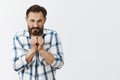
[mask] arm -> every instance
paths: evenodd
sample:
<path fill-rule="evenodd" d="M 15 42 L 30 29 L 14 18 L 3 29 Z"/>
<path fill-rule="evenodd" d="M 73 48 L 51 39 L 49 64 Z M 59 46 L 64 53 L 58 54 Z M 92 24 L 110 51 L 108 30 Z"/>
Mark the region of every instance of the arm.
<path fill-rule="evenodd" d="M 24 69 L 27 69 L 28 67 L 26 60 L 26 52 L 23 48 L 23 45 L 20 40 L 18 36 L 15 36 L 13 39 L 13 43 L 14 57 L 14 62 L 13 60 L 14 64 L 13 62 L 13 67 L 15 71 L 20 71 Z"/>
<path fill-rule="evenodd" d="M 22 41 L 23 41 L 27 38 L 20 39 L 20 37 L 16 36 L 13 38 L 14 54 L 15 52 L 14 61 L 14 65 L 13 66 L 15 71 L 20 71 L 24 69 L 28 69 L 29 67 L 30 62 L 32 61 L 35 54 L 37 50 L 37 45 L 36 44 L 37 42 L 36 37 L 31 37 L 30 41 L 31 47 L 28 51 L 25 51 L 23 45 Z"/>
<path fill-rule="evenodd" d="M 45 49 L 41 49 L 40 51 L 39 49 L 39 52 L 44 59 L 48 65 L 51 65 L 54 61 L 54 55 L 46 51 Z"/>
<path fill-rule="evenodd" d="M 37 50 L 37 47 L 39 46 L 36 45 L 37 41 L 36 36 L 32 36 L 30 40 L 31 48 L 32 49 L 29 49 L 28 53 L 26 55 L 26 61 L 28 65 L 32 60 Z"/>
<path fill-rule="evenodd" d="M 58 35 L 56 32 L 53 36 L 51 48 L 47 51 L 50 52 L 54 55 L 54 62 L 50 65 L 53 67 L 57 69 L 59 69 L 63 66 L 64 62 L 64 56 L 62 47 L 62 43 L 61 43 L 59 35 Z"/>
<path fill-rule="evenodd" d="M 42 37 L 38 37 L 38 45 L 39 43 L 38 47 L 38 51 L 41 57 L 42 56 L 43 57 L 47 65 L 51 65 L 54 61 L 54 57 L 52 53 L 51 55 L 51 53 L 46 51 L 43 47 L 44 41 Z"/>
<path fill-rule="evenodd" d="M 59 38 L 58 34 L 52 34 L 52 41 L 50 42 L 51 44 L 50 43 L 51 46 L 49 50 L 47 52 L 43 47 L 43 41 L 40 37 L 39 39 L 38 37 L 39 45 L 38 49 L 40 54 L 43 58 L 45 62 L 44 61 L 44 65 L 50 65 L 55 68 L 61 68 L 62 67 L 64 63 L 63 58 L 63 54 L 61 42 Z"/>
<path fill-rule="evenodd" d="M 34 56 L 36 51 L 34 49 L 30 49 L 26 55 L 26 58 L 25 59 L 28 65 L 30 62 L 31 62 Z"/>

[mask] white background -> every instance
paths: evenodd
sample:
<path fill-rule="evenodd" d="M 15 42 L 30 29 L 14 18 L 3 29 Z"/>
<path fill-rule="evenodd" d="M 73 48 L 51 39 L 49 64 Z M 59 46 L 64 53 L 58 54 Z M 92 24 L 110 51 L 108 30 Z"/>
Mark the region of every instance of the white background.
<path fill-rule="evenodd" d="M 24 18 L 25 16 L 26 9 L 33 4 L 39 4 L 43 6 L 47 9 L 48 13 L 46 25 L 46 28 L 54 29 L 55 30 L 60 34 L 61 40 L 63 44 L 65 63 L 65 64 L 62 69 L 58 70 L 57 73 L 57 80 L 120 80 L 120 0 L 11 0 L 1 0 L 0 3 L 0 56 L 0 80 L 4 79 L 5 80 L 16 80 L 17 78 L 17 73 L 13 70 L 12 65 L 11 55 L 12 55 L 11 51 L 12 45 L 12 38 L 15 33 L 25 28 L 27 28 L 26 23 Z"/>

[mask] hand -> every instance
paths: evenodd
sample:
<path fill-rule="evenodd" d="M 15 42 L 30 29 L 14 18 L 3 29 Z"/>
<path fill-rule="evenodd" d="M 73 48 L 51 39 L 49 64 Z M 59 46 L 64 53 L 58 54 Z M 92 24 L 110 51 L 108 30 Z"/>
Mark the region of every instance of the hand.
<path fill-rule="evenodd" d="M 43 49 L 43 47 L 44 41 L 42 37 L 40 37 L 42 36 L 38 37 L 38 45 L 39 43 L 38 47 L 38 51 L 41 51 L 39 50 Z"/>
<path fill-rule="evenodd" d="M 28 65 L 32 59 L 33 59 L 34 55 L 38 49 L 38 46 L 35 44 L 38 42 L 37 39 L 38 41 L 37 36 L 31 36 L 30 42 L 31 46 L 31 50 L 30 48 L 26 56 L 26 61 Z"/>
<path fill-rule="evenodd" d="M 31 46 L 31 48 L 33 51 L 37 51 L 38 47 L 36 44 L 37 44 L 37 36 L 31 36 L 30 42 Z"/>

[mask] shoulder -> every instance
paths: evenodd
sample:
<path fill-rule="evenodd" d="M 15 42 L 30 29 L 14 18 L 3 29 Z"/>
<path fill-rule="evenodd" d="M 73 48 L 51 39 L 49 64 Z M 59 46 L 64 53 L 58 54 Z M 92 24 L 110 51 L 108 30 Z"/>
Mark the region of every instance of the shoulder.
<path fill-rule="evenodd" d="M 18 32 L 17 31 L 13 37 L 14 38 L 22 37 L 26 37 L 29 36 L 28 30 L 24 29 L 25 30 L 22 30 Z"/>
<path fill-rule="evenodd" d="M 58 34 L 57 31 L 50 29 L 46 29 L 45 27 L 44 32 L 44 34 L 52 34 L 50 35 Z"/>
<path fill-rule="evenodd" d="M 56 30 L 48 29 L 44 29 L 44 36 L 46 36 L 48 38 L 59 40 L 60 40 L 60 37 L 57 31 Z"/>

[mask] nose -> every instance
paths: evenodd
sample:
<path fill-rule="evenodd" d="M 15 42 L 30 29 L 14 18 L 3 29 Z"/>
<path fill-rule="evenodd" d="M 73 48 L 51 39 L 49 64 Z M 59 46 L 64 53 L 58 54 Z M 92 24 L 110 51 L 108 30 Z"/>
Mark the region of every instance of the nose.
<path fill-rule="evenodd" d="M 34 22 L 33 26 L 36 27 L 38 27 L 38 23 L 36 22 Z"/>

